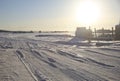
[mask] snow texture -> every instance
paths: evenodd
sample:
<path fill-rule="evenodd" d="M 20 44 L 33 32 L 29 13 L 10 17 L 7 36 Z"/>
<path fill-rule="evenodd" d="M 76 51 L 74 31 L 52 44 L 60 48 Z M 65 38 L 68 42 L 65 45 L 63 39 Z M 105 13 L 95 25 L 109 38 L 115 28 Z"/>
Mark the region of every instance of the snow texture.
<path fill-rule="evenodd" d="M 118 41 L 102 41 L 96 42 L 98 41 L 93 41 L 90 43 L 81 39 L 74 37 L 66 35 L 55 35 L 35 33 L 19 33 L 15 34 L 9 33 L 0 33 L 0 81 L 120 81 L 120 42 Z"/>

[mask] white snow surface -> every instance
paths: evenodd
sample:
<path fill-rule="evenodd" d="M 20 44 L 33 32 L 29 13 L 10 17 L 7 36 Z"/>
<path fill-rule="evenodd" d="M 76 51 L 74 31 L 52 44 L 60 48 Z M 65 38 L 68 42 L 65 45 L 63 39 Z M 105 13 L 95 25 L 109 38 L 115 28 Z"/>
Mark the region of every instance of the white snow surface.
<path fill-rule="evenodd" d="M 86 41 L 82 41 L 81 39 L 66 35 L 52 34 L 31 33 L 0 33 L 0 81 L 120 81 L 120 41 L 91 41 L 93 42 L 89 43 Z M 96 43 L 100 44 L 100 46 L 96 46 Z"/>

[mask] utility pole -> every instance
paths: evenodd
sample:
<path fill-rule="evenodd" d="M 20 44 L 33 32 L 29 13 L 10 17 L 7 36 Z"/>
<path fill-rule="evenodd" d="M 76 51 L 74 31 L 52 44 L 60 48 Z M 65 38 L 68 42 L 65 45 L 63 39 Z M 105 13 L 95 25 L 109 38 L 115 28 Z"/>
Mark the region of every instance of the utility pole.
<path fill-rule="evenodd" d="M 94 31 L 95 39 L 97 39 L 96 28 L 94 28 Z"/>
<path fill-rule="evenodd" d="M 114 30 L 112 26 L 112 38 L 114 41 Z"/>
<path fill-rule="evenodd" d="M 88 36 L 88 41 L 90 44 L 92 36 L 92 32 L 89 25 Z"/>
<path fill-rule="evenodd" d="M 102 28 L 102 34 L 104 37 L 104 28 Z"/>

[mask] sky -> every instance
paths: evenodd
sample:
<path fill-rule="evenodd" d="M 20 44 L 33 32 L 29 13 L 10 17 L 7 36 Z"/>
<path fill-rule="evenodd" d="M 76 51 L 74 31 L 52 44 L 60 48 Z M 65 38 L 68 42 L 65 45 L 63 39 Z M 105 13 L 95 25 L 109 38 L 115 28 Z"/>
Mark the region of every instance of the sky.
<path fill-rule="evenodd" d="M 120 0 L 0 0 L 0 29 L 9 30 L 23 30 L 44 31 L 73 31 L 77 28 L 75 27 L 87 27 L 88 29 L 89 25 L 91 28 L 95 28 L 99 29 L 103 27 L 107 29 L 109 29 L 119 23 L 120 19 Z M 94 4 L 98 6 L 99 13 L 100 15 L 98 19 L 97 19 L 92 23 L 83 23 L 82 21 L 86 15 L 85 14 L 82 18 L 82 15 L 78 17 L 79 13 L 81 13 L 80 9 L 80 5 L 84 4 L 82 2 L 84 1 L 90 1 L 94 3 Z M 94 14 L 91 19 L 93 18 L 95 14 L 93 13 L 91 14 Z M 88 14 L 90 13 L 88 12 L 87 12 Z M 85 20 L 86 22 L 87 20 L 87 19 Z M 78 20 L 79 19 L 80 19 L 82 20 Z M 93 7 L 95 7 L 94 5 Z"/>

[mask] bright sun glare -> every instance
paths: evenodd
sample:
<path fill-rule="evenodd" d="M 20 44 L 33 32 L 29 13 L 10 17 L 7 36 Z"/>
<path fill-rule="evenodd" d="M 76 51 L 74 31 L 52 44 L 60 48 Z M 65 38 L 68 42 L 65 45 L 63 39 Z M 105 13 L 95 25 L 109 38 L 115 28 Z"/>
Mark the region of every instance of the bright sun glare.
<path fill-rule="evenodd" d="M 86 0 L 83 2 L 81 2 L 77 8 L 78 8 L 77 11 L 77 16 L 76 14 L 77 18 L 77 21 L 84 24 L 91 24 L 97 21 L 101 14 L 100 7 L 96 4 L 95 3 L 95 2 L 90 1 L 92 0 Z"/>

